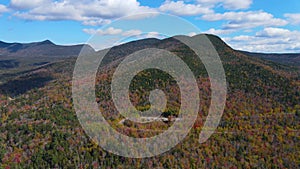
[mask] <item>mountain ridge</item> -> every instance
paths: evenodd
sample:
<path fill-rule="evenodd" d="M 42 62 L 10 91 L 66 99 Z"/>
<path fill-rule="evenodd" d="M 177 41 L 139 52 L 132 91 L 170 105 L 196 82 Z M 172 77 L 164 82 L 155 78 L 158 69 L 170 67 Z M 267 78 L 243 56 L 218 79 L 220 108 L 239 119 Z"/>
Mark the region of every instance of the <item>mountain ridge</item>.
<path fill-rule="evenodd" d="M 80 52 L 84 45 L 89 51 L 94 51 L 94 50 L 91 46 L 86 44 L 68 45 L 58 45 L 49 40 L 45 40 L 39 42 L 21 43 L 16 42 L 12 43 L 8 43 L 3 41 L 0 41 L 0 56 L 15 57 L 49 57 L 58 56 L 62 57 L 73 56 L 77 56 Z"/>
<path fill-rule="evenodd" d="M 236 50 L 237 51 L 249 56 L 256 57 L 266 60 L 270 60 L 271 61 L 285 64 L 290 65 L 296 66 L 300 66 L 300 53 L 264 53 L 252 52 Z"/>
<path fill-rule="evenodd" d="M 4 48 L 6 48 L 10 46 L 20 45 L 25 46 L 31 46 L 48 45 L 52 45 L 58 47 L 79 47 L 77 46 L 83 47 L 81 46 L 86 45 L 88 46 L 96 51 L 94 48 L 87 44 L 81 44 L 67 45 L 57 44 L 48 39 L 41 41 L 24 43 L 18 42 L 7 42 L 0 40 L 0 50 Z M 286 53 L 285 51 L 284 53 L 280 52 L 252 52 L 241 50 L 237 50 L 235 51 L 241 52 L 245 54 L 253 56 L 256 55 L 260 54 L 265 55 L 300 55 L 300 53 L 288 52 Z M 126 44 L 143 41 L 163 41 L 167 40 L 171 38 L 175 38 L 178 36 L 184 36 L 189 37 L 191 36 L 181 35 L 177 35 L 175 36 L 163 39 L 152 38 L 148 38 L 135 40 L 125 43 Z M 210 34 L 203 34 L 205 35 L 212 38 L 217 38 L 219 42 L 225 44 L 231 48 L 231 46 L 224 42 L 221 38 L 216 35 Z M 192 38 L 194 38 L 200 35 L 204 35 L 202 34 L 198 34 L 191 37 Z M 119 45 L 116 46 L 122 46 L 123 44 Z"/>

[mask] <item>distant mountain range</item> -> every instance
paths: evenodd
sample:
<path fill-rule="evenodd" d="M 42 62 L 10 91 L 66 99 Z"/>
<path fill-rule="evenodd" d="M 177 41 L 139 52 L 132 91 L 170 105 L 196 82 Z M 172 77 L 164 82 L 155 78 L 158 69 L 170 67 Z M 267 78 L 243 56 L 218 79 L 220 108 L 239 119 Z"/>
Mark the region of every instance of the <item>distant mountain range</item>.
<path fill-rule="evenodd" d="M 271 61 L 285 64 L 290 65 L 300 66 L 300 53 L 256 53 L 252 52 L 240 51 L 240 52 L 249 56 L 252 56 L 260 58 L 267 60 L 271 60 Z"/>
<path fill-rule="evenodd" d="M 46 40 L 41 42 L 25 43 L 9 43 L 0 41 L 0 56 L 4 56 L 25 57 L 50 57 L 57 56 L 61 57 L 72 56 L 77 56 L 81 50 L 84 45 L 83 44 L 66 46 L 58 45 L 57 45 L 52 42 L 48 40 Z M 93 47 L 90 47 L 90 50 L 93 51 Z"/>
<path fill-rule="evenodd" d="M 2 57 L 15 57 L 13 58 L 26 57 L 72 57 L 72 56 L 76 57 L 80 52 L 84 44 L 72 45 L 67 46 L 63 45 L 57 45 L 49 40 L 46 40 L 41 42 L 25 43 L 9 43 L 0 41 L 0 61 Z M 236 50 L 236 51 L 246 55 L 263 59 L 268 60 L 275 62 L 292 66 L 300 66 L 300 53 L 259 53 L 251 52 Z M 118 46 L 118 51 L 120 52 L 130 53 L 130 49 L 138 44 L 139 48 L 150 47 L 155 47 L 155 45 L 163 43 L 168 41 L 169 39 L 160 40 L 153 38 L 146 39 L 130 42 L 126 44 Z M 219 43 L 225 44 L 218 36 L 218 42 L 212 42 L 215 46 Z M 91 46 L 87 45 L 87 49 L 90 48 L 91 52 L 95 51 Z M 216 37 L 215 35 L 211 37 Z M 125 50 L 122 49 L 125 48 Z"/>

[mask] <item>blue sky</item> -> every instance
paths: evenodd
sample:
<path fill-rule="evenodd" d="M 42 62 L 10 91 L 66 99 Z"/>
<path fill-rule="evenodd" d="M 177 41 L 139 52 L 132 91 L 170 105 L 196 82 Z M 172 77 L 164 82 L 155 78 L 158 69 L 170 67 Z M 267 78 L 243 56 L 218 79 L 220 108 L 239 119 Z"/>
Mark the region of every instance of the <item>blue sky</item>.
<path fill-rule="evenodd" d="M 126 22 L 129 25 L 137 20 L 141 22 L 144 20 L 144 27 L 136 28 L 133 27 L 126 30 L 116 27 L 104 27 L 120 17 L 147 12 L 160 12 L 174 15 L 185 19 L 193 24 L 203 33 L 209 33 L 218 35 L 225 41 L 234 48 L 243 50 L 261 52 L 300 52 L 300 0 L 189 0 L 180 1 L 170 0 L 64 0 L 2 0 L 0 3 L 0 40 L 10 42 L 27 42 L 40 41 L 48 39 L 58 44 L 71 44 L 84 43 L 90 38 L 92 34 L 100 34 L 103 36 L 117 34 L 124 36 L 128 34 L 133 35 L 138 35 L 148 31 L 147 37 L 157 37 L 159 32 L 145 28 L 152 23 L 143 17 L 130 20 Z M 171 28 L 165 27 L 170 30 L 171 34 L 182 34 L 193 35 L 200 32 L 177 32 Z"/>

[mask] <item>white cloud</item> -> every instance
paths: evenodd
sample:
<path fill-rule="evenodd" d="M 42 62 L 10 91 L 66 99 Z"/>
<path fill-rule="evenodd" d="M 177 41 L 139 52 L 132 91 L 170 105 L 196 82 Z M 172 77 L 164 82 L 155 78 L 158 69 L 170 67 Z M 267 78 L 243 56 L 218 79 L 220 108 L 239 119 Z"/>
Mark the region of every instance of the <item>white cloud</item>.
<path fill-rule="evenodd" d="M 252 2 L 252 0 L 197 0 L 198 3 L 201 4 L 208 6 L 213 7 L 220 5 L 224 7 L 226 9 L 236 10 L 239 9 L 247 9 L 251 6 Z"/>
<path fill-rule="evenodd" d="M 0 14 L 3 13 L 8 12 L 10 10 L 4 5 L 0 4 Z"/>
<path fill-rule="evenodd" d="M 149 11 L 144 12 L 140 13 L 137 13 L 133 15 L 130 15 L 126 16 L 123 18 L 121 19 L 128 20 L 136 20 L 148 18 L 152 18 L 158 16 L 159 14 L 156 9 L 150 9 L 153 10 L 149 12 Z"/>
<path fill-rule="evenodd" d="M 297 35 L 295 34 L 297 34 L 296 30 L 295 32 L 291 32 L 290 30 L 280 28 L 276 28 L 270 27 L 271 28 L 266 28 L 262 31 L 256 33 L 256 36 L 259 37 L 267 37 L 271 38 L 278 37 L 289 36 L 293 34 Z"/>
<path fill-rule="evenodd" d="M 11 0 L 10 5 L 12 8 L 21 9 L 29 9 L 37 7 L 41 5 L 49 4 L 52 1 L 48 0 Z"/>
<path fill-rule="evenodd" d="M 223 20 L 228 21 L 227 23 L 223 25 L 223 29 L 232 29 L 236 30 L 241 29 L 248 29 L 260 26 L 268 27 L 269 26 L 283 26 L 287 24 L 288 22 L 282 19 L 276 18 L 271 14 L 263 11 L 248 11 L 246 12 L 230 12 L 222 13 L 224 14 L 218 13 L 206 14 L 202 16 L 202 19 L 209 21 L 218 21 Z"/>
<path fill-rule="evenodd" d="M 133 15 L 145 12 L 155 12 L 156 10 L 146 6 L 141 6 L 137 0 L 86 0 L 62 0 L 58 1 L 48 0 L 27 0 L 23 1 L 19 0 L 14 0 L 14 2 L 11 2 L 11 6 L 22 9 L 27 9 L 15 13 L 14 15 L 20 18 L 28 20 L 74 20 L 83 22 L 84 25 L 93 25 L 91 26 L 102 25 L 108 23 L 110 19 L 112 19 L 129 15 Z"/>
<path fill-rule="evenodd" d="M 133 37 L 136 39 L 153 38 L 157 38 L 159 39 L 166 38 L 166 37 L 162 35 L 158 32 L 143 32 L 140 30 L 134 29 L 128 30 L 124 30 L 117 28 L 110 27 L 108 28 L 103 30 L 101 29 L 83 29 L 83 33 L 84 32 L 91 35 L 100 35 L 104 36 L 108 35 L 116 35 L 122 37 Z M 115 39 L 117 37 L 111 37 L 111 39 Z"/>
<path fill-rule="evenodd" d="M 300 13 L 287 13 L 283 15 L 288 19 L 288 20 L 290 23 L 295 24 L 300 24 Z"/>
<path fill-rule="evenodd" d="M 95 26 L 99 26 L 109 24 L 111 23 L 111 21 L 107 19 L 100 19 L 102 18 L 95 20 L 87 20 L 82 22 L 83 25 Z"/>
<path fill-rule="evenodd" d="M 163 37 L 164 36 L 160 35 L 160 33 L 156 32 L 149 32 L 145 34 L 144 37 L 141 38 L 158 38 L 159 39 Z"/>
<path fill-rule="evenodd" d="M 100 29 L 83 29 L 84 32 L 88 34 L 95 35 L 93 34 L 102 35 L 120 35 L 125 37 L 138 36 L 142 35 L 142 31 L 140 30 L 134 29 L 125 31 L 121 29 L 112 27 L 110 27 L 104 30 Z"/>
<path fill-rule="evenodd" d="M 255 36 L 242 35 L 230 38 L 224 38 L 224 40 L 228 43 L 234 48 L 236 49 L 249 51 L 254 52 L 300 52 L 300 32 L 298 31 L 291 31 L 287 29 L 268 27 L 270 28 L 265 28 L 261 31 L 257 32 Z"/>
<path fill-rule="evenodd" d="M 110 27 L 104 30 L 100 29 L 83 29 L 83 32 L 92 35 L 109 36 L 109 38 L 102 38 L 96 37 L 99 39 L 93 39 L 87 43 L 97 50 L 108 48 L 114 46 L 115 46 L 129 42 L 128 40 L 133 41 L 131 40 L 136 40 L 148 38 L 156 38 L 158 39 L 167 38 L 157 32 L 143 32 L 140 30 L 135 29 L 129 30 L 125 30 L 127 31 L 117 28 Z"/>
<path fill-rule="evenodd" d="M 91 35 L 97 34 L 97 32 L 98 30 L 90 28 L 92 29 L 89 29 L 85 28 L 84 30 L 83 28 L 83 32 L 84 32 Z"/>
<path fill-rule="evenodd" d="M 122 29 L 118 29 L 111 27 L 107 28 L 106 30 L 98 29 L 83 29 L 84 32 L 90 34 L 106 35 L 117 35 L 122 33 L 123 31 Z"/>
<path fill-rule="evenodd" d="M 223 7 L 227 9 L 245 9 L 249 8 L 252 3 L 252 0 L 228 0 L 224 1 Z"/>
<path fill-rule="evenodd" d="M 142 34 L 142 31 L 138 30 L 130 30 L 126 31 L 121 35 L 129 37 L 133 36 L 137 36 Z"/>
<path fill-rule="evenodd" d="M 217 35 L 228 34 L 233 32 L 235 30 L 229 30 L 231 29 L 227 30 L 217 29 L 212 28 L 204 32 L 205 33 Z"/>
<path fill-rule="evenodd" d="M 100 29 L 83 29 L 84 32 L 88 34 L 95 35 L 95 34 L 100 35 L 118 35 L 126 37 L 129 37 L 134 36 L 139 39 L 146 38 L 161 38 L 162 36 L 157 32 L 148 32 L 144 33 L 140 30 L 135 29 L 129 30 L 124 31 L 124 30 L 117 28 L 110 27 L 104 30 Z"/>
<path fill-rule="evenodd" d="M 183 2 L 185 1 L 165 1 L 159 8 L 159 10 L 165 12 L 169 12 L 176 15 L 185 16 L 190 16 L 202 14 L 209 13 L 213 12 L 210 8 L 202 6 L 203 5 L 197 4 L 187 4 Z"/>
<path fill-rule="evenodd" d="M 191 32 L 187 34 L 188 36 L 192 37 L 198 34 L 195 32 Z"/>
<path fill-rule="evenodd" d="M 118 29 L 111 27 L 109 27 L 109 28 L 101 32 L 101 31 L 100 29 L 97 33 L 101 35 L 116 35 L 121 33 L 124 31 L 122 29 Z"/>
<path fill-rule="evenodd" d="M 154 10 L 150 8 L 145 6 L 141 6 L 139 2 L 136 0 L 125 0 L 127 1 L 121 0 L 85 0 L 91 2 L 88 4 L 82 2 L 75 6 L 79 6 L 85 15 L 89 17 L 93 17 L 110 18 L 108 19 L 119 17 L 146 12 L 154 12 Z"/>
<path fill-rule="evenodd" d="M 133 35 L 130 36 L 135 36 L 136 39 L 140 39 L 151 38 L 155 38 L 159 39 L 166 38 L 166 36 L 161 34 L 158 32 L 153 31 L 151 32 L 144 32 L 140 31 L 139 34 Z M 121 35 L 126 36 L 129 32 L 134 31 L 139 31 L 137 30 L 130 30 L 125 32 Z"/>

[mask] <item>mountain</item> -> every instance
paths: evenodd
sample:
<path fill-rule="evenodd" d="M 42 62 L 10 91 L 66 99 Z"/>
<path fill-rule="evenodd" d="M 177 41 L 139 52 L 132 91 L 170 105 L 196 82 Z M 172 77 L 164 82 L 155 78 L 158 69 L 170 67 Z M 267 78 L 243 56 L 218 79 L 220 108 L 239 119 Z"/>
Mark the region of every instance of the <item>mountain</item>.
<path fill-rule="evenodd" d="M 64 60 L 70 57 L 77 57 L 79 54 L 83 46 L 85 46 L 85 50 L 93 53 L 96 51 L 88 45 L 81 44 L 77 45 L 64 46 L 55 44 L 49 40 L 46 40 L 41 42 L 25 43 L 9 43 L 0 41 L 0 84 L 13 80 L 23 74 L 28 72 L 33 71 L 42 66 L 44 66 Z"/>
<path fill-rule="evenodd" d="M 2 84 L 0 84 L 0 168 L 223 168 L 298 168 L 300 117 L 300 85 L 299 71 L 292 66 L 262 59 L 240 51 L 234 50 L 218 37 L 213 35 L 200 35 L 192 37 L 196 39 L 202 36 L 207 36 L 215 47 L 221 59 L 225 72 L 227 83 L 227 99 L 223 115 L 218 127 L 210 139 L 200 145 L 198 141 L 201 130 L 206 119 L 211 101 L 210 79 L 203 64 L 192 50 L 174 38 L 160 39 L 145 39 L 131 42 L 113 47 L 107 55 L 97 73 L 95 87 L 96 102 L 105 118 L 114 129 L 123 134 L 132 137 L 152 137 L 161 133 L 172 125 L 172 121 L 162 122 L 158 121 L 142 124 L 127 120 L 115 109 L 111 93 L 111 80 L 118 65 L 130 54 L 146 48 L 157 48 L 167 50 L 175 54 L 190 67 L 198 83 L 200 100 L 198 118 L 185 139 L 176 146 L 163 154 L 154 157 L 142 159 L 136 158 L 127 158 L 112 154 L 99 146 L 88 136 L 81 126 L 76 114 L 72 100 L 72 78 L 76 57 L 63 57 L 59 60 L 53 61 L 44 57 L 40 60 L 29 61 L 25 58 L 3 62 L 0 73 Z M 180 90 L 174 79 L 168 74 L 156 69 L 150 69 L 139 72 L 133 79 L 129 87 L 129 96 L 132 103 L 139 111 L 150 109 L 149 94 L 153 89 L 161 89 L 165 94 L 168 101 L 162 116 L 170 118 L 176 117 L 181 104 Z M 94 121 L 90 120 L 89 125 L 101 130 Z M 5 43 L 0 43 L 6 48 L 11 45 Z M 51 46 L 50 42 L 41 45 L 47 45 Z M 86 79 L 82 79 L 83 85 Z"/>
<path fill-rule="evenodd" d="M 300 53 L 266 53 L 258 53 L 242 51 L 238 51 L 240 52 L 246 55 L 247 55 L 260 58 L 267 60 L 270 60 L 275 62 L 282 63 L 288 65 L 300 66 Z"/>
<path fill-rule="evenodd" d="M 78 56 L 83 46 L 84 45 L 77 45 L 67 46 L 57 45 L 50 41 L 50 40 L 46 40 L 41 42 L 27 43 L 11 43 L 1 42 L 0 40 L 0 58 L 1 56 L 12 57 L 61 57 L 74 56 Z M 94 50 L 90 47 L 89 47 L 92 52 Z"/>

